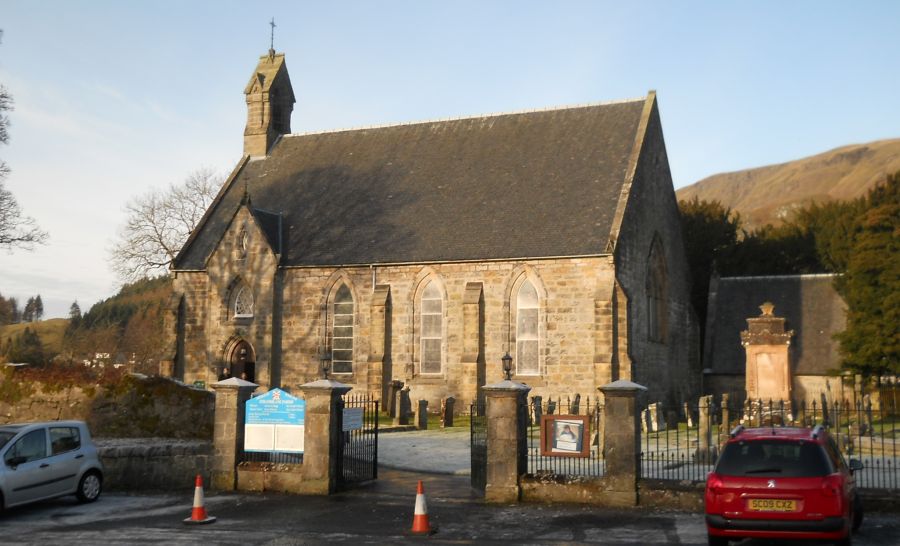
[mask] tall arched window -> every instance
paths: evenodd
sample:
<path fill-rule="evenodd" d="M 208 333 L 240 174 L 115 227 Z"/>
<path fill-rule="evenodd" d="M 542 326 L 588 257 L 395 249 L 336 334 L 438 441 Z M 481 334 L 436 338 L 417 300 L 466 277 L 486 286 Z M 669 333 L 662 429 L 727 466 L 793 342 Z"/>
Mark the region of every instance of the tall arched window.
<path fill-rule="evenodd" d="M 420 337 L 420 370 L 422 374 L 439 374 L 442 370 L 442 345 L 443 309 L 442 294 L 436 283 L 430 281 L 422 292 L 420 303 L 421 330 Z"/>
<path fill-rule="evenodd" d="M 242 283 L 237 287 L 233 301 L 233 314 L 234 318 L 246 318 L 253 317 L 254 311 L 254 304 L 252 292 L 247 285 Z"/>
<path fill-rule="evenodd" d="M 539 304 L 537 292 L 533 284 L 527 278 L 519 288 L 516 300 L 516 375 L 539 375 Z"/>
<path fill-rule="evenodd" d="M 646 284 L 647 298 L 648 340 L 664 343 L 667 339 L 668 305 L 668 286 L 666 259 L 659 238 L 655 238 L 652 244 L 649 258 Z"/>
<path fill-rule="evenodd" d="M 334 296 L 332 322 L 332 373 L 353 373 L 354 320 L 354 305 L 351 290 L 343 283 Z"/>

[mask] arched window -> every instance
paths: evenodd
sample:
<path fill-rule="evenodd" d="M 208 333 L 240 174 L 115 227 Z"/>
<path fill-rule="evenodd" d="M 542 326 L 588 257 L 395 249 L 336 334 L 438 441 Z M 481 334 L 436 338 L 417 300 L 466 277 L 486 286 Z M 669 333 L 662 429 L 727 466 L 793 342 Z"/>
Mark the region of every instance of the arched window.
<path fill-rule="evenodd" d="M 254 311 L 254 303 L 252 294 L 248 286 L 242 283 L 237 288 L 233 302 L 233 314 L 234 318 L 246 318 L 253 317 Z"/>
<path fill-rule="evenodd" d="M 532 283 L 526 279 L 518 290 L 516 301 L 516 375 L 539 375 L 539 303 L 537 291 Z"/>
<path fill-rule="evenodd" d="M 438 374 L 442 372 L 442 357 L 443 307 L 442 294 L 436 283 L 430 281 L 422 292 L 420 303 L 421 328 L 420 339 L 420 370 L 422 374 Z"/>
<path fill-rule="evenodd" d="M 660 240 L 656 237 L 652 244 L 649 258 L 646 284 L 647 298 L 648 340 L 665 343 L 667 338 L 668 314 L 668 286 L 666 260 Z"/>
<path fill-rule="evenodd" d="M 332 324 L 332 373 L 353 373 L 354 324 L 354 305 L 351 290 L 343 283 L 336 293 L 333 301 Z"/>

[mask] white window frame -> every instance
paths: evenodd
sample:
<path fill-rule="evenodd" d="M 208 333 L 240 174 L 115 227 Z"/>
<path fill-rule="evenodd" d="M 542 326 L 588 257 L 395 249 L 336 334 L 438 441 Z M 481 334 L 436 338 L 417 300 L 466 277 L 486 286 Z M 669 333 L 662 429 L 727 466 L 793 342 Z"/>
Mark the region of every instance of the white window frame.
<path fill-rule="evenodd" d="M 332 362 L 331 369 L 333 374 L 353 374 L 354 352 L 354 342 L 355 326 L 354 322 L 355 312 L 355 301 L 354 303 L 352 292 L 346 284 L 342 284 L 340 288 L 336 291 L 332 304 L 331 329 L 331 348 Z M 337 348 L 335 342 L 339 339 L 350 339 L 350 360 L 334 358 L 337 351 L 346 351 L 346 348 Z M 350 332 L 350 336 L 338 336 L 336 333 L 338 328 L 349 328 Z M 350 313 L 338 313 L 338 305 L 345 305 L 349 303 L 350 307 Z M 337 366 L 338 362 L 345 363 L 349 363 L 350 369 L 346 370 L 338 371 Z M 337 324 L 339 316 L 344 317 L 349 317 L 349 324 Z M 338 301 L 338 297 L 344 289 L 349 299 L 346 301 Z"/>
<path fill-rule="evenodd" d="M 235 293 L 232 310 L 234 318 L 252 318 L 254 315 L 254 299 L 249 287 L 244 284 L 241 284 Z"/>
<path fill-rule="evenodd" d="M 422 290 L 419 300 L 419 321 L 420 325 L 419 342 L 419 366 L 421 375 L 441 375 L 443 372 L 444 349 L 443 344 L 443 330 L 444 326 L 443 313 L 444 309 L 443 302 L 443 296 L 439 287 L 435 281 L 429 281 Z M 425 358 L 426 352 L 425 347 L 426 341 L 435 341 L 436 339 L 438 343 L 438 351 L 437 370 L 426 370 L 426 362 Z M 426 317 L 434 317 L 438 317 L 438 331 L 437 335 L 425 335 L 426 329 L 425 327 Z M 436 302 L 440 304 L 439 312 L 432 311 L 426 312 L 426 302 Z M 429 361 L 430 365 L 434 361 Z"/>
<path fill-rule="evenodd" d="M 541 376 L 540 353 L 540 343 L 541 339 L 540 324 L 540 299 L 535 284 L 526 278 L 517 289 L 516 294 L 516 376 Z M 521 346 L 524 342 L 533 342 L 535 346 L 535 360 L 533 369 L 524 370 L 521 366 L 523 360 Z M 522 323 L 523 311 L 530 311 L 534 310 L 535 320 L 533 337 L 524 335 L 522 331 Z M 530 287 L 534 295 L 533 301 L 524 301 L 523 290 L 526 286 Z"/>

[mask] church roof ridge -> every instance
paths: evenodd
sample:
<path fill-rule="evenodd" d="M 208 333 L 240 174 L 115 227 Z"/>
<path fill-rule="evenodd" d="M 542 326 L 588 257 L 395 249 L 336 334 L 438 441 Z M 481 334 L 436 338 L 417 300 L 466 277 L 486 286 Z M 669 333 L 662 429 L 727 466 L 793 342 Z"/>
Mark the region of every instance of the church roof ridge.
<path fill-rule="evenodd" d="M 737 281 L 745 281 L 776 280 L 803 278 L 833 278 L 841 275 L 837 273 L 814 273 L 810 274 L 797 274 L 775 275 L 742 276 L 726 277 L 720 277 L 720 280 Z"/>
<path fill-rule="evenodd" d="M 571 110 L 646 101 L 647 96 L 622 99 L 565 105 L 509 111 L 437 118 L 367 125 L 321 130 L 293 133 L 282 136 L 286 138 L 309 136 L 387 128 L 442 123 L 456 121 L 473 120 L 536 113 Z"/>

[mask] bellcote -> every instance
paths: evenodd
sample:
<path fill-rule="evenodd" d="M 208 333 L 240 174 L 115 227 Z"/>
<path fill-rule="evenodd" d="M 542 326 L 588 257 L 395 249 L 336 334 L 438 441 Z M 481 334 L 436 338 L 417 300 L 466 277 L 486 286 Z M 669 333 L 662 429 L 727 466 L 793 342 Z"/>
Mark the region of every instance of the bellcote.
<path fill-rule="evenodd" d="M 268 54 L 261 56 L 257 66 L 244 91 L 247 105 L 247 122 L 244 133 L 244 154 L 252 156 L 266 156 L 269 150 L 279 136 L 290 133 L 290 118 L 295 100 L 283 53 L 277 54 L 270 49 Z"/>

